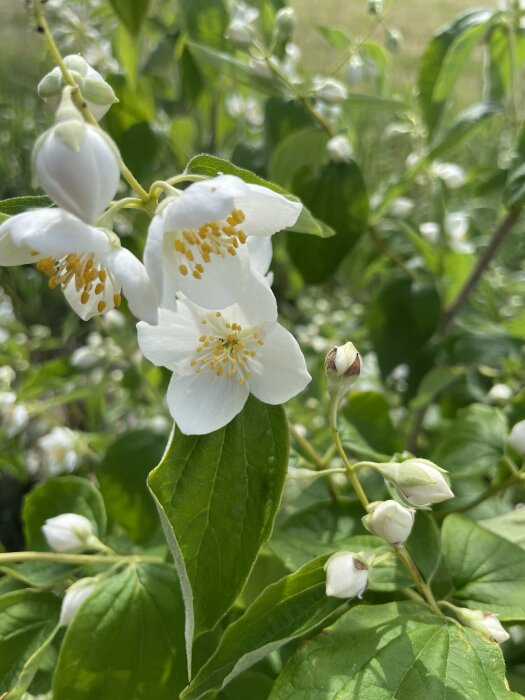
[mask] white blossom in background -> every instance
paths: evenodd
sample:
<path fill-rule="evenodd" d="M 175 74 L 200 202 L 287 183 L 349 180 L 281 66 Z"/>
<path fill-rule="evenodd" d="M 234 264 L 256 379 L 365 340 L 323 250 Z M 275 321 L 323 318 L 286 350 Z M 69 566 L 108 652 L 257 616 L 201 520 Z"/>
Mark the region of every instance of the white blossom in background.
<path fill-rule="evenodd" d="M 9 391 L 7 392 L 0 392 L 0 426 L 6 433 L 7 437 L 13 437 L 17 435 L 25 429 L 29 422 L 29 414 L 28 410 L 24 404 L 17 402 L 17 397 L 15 393 Z"/>
<path fill-rule="evenodd" d="M 66 88 L 56 118 L 56 124 L 38 139 L 33 150 L 33 172 L 35 177 L 46 192 L 59 206 L 88 223 L 93 223 L 106 208 L 115 195 L 120 181 L 120 171 L 118 150 L 110 138 L 101 130 L 85 122 L 80 113 L 73 104 L 70 95 L 70 88 Z"/>
<path fill-rule="evenodd" d="M 91 226 L 62 209 L 49 208 L 25 212 L 11 217 L 0 225 L 0 265 L 9 266 L 34 263 L 39 270 L 49 277 L 49 287 L 60 288 L 72 308 L 82 319 L 86 320 L 120 305 L 122 290 L 126 297 L 130 308 L 134 315 L 151 323 L 156 323 L 157 303 L 156 294 L 143 265 L 131 252 L 121 246 L 119 238 L 113 232 Z"/>
<path fill-rule="evenodd" d="M 266 61 L 261 59 L 257 59 L 250 57 L 248 64 L 254 73 L 260 77 L 264 78 L 269 79 L 273 78 L 273 73 L 271 68 Z M 279 67 L 279 61 L 273 56 L 268 60 L 277 68 Z"/>
<path fill-rule="evenodd" d="M 434 244 L 438 242 L 440 237 L 440 225 L 436 222 L 430 221 L 428 222 L 424 222 L 420 224 L 419 229 L 422 236 L 430 243 Z"/>
<path fill-rule="evenodd" d="M 41 529 L 44 536 L 50 547 L 57 552 L 81 552 L 98 544 L 98 540 L 94 534 L 93 526 L 90 520 L 80 514 L 72 513 L 66 513 L 47 519 Z"/>
<path fill-rule="evenodd" d="M 456 211 L 454 212 L 446 212 L 444 220 L 444 228 L 449 240 L 449 245 L 450 249 L 456 252 L 466 253 L 470 253 L 474 251 L 474 247 L 472 243 L 467 240 L 467 236 L 469 228 L 469 217 L 467 213 L 463 211 Z"/>
<path fill-rule="evenodd" d="M 330 161 L 336 163 L 345 163 L 351 161 L 353 154 L 353 148 L 348 138 L 342 134 L 331 138 L 327 143 L 326 148 Z"/>
<path fill-rule="evenodd" d="M 331 105 L 338 105 L 343 102 L 348 98 L 348 91 L 345 85 L 339 80 L 322 76 L 315 76 L 313 83 L 313 90 L 315 98 Z"/>
<path fill-rule="evenodd" d="M 78 466 L 79 460 L 78 447 L 79 449 L 79 438 L 75 432 L 65 427 L 54 427 L 50 432 L 37 440 L 37 444 L 43 455 L 43 464 L 48 474 L 55 475 L 67 472 L 72 472 Z"/>
<path fill-rule="evenodd" d="M 16 378 L 16 372 L 10 365 L 4 365 L 0 367 L 0 388 L 4 389 L 8 389 Z"/>
<path fill-rule="evenodd" d="M 463 186 L 466 181 L 466 175 L 464 169 L 457 164 L 444 162 L 445 163 L 435 162 L 431 165 L 430 172 L 434 177 L 439 178 L 451 189 L 457 189 Z"/>
<path fill-rule="evenodd" d="M 362 597 L 368 586 L 368 576 L 369 572 L 367 564 L 351 552 L 337 552 L 330 557 L 325 564 L 326 578 L 326 595 L 332 597 L 343 598 Z"/>
<path fill-rule="evenodd" d="M 266 282 L 254 273 L 238 291 L 240 301 L 217 312 L 198 306 L 187 299 L 178 300 L 176 311 L 160 308 L 158 326 L 151 326 L 143 322 L 138 324 L 138 341 L 143 354 L 154 364 L 168 368 L 173 374 L 168 390 L 167 401 L 170 412 L 182 432 L 188 434 L 205 434 L 223 427 L 241 411 L 250 393 L 265 403 L 276 404 L 284 403 L 304 389 L 311 379 L 299 346 L 291 334 L 277 323 L 277 307 L 275 299 Z"/>
<path fill-rule="evenodd" d="M 406 197 L 398 197 L 393 201 L 388 210 L 388 214 L 393 217 L 398 218 L 406 218 L 410 216 L 414 210 L 415 204 L 414 200 Z"/>
<path fill-rule="evenodd" d="M 378 502 L 374 502 L 370 504 L 368 514 L 363 517 L 362 521 L 365 527 L 371 532 L 382 538 L 387 542 L 393 545 L 401 545 L 405 543 L 411 532 L 414 523 L 415 513 L 413 509 L 407 508 L 393 500 Z"/>
<path fill-rule="evenodd" d="M 85 599 L 92 593 L 96 586 L 96 578 L 88 577 L 79 580 L 67 589 L 62 603 L 59 622 L 60 626 L 67 626 L 72 620 Z"/>
<path fill-rule="evenodd" d="M 488 400 L 492 403 L 500 405 L 504 405 L 512 399 L 513 393 L 512 389 L 508 385 L 500 383 L 496 383 L 498 384 L 493 385 L 487 394 Z"/>
<path fill-rule="evenodd" d="M 166 201 L 150 224 L 144 255 L 145 265 L 163 307 L 173 307 L 177 293 L 181 292 L 191 300 L 201 306 L 218 309 L 231 305 L 237 300 L 239 287 L 250 270 L 250 256 L 245 245 L 249 237 L 267 237 L 294 224 L 298 219 L 302 206 L 265 187 L 246 183 L 236 176 L 220 175 L 211 179 L 194 183 L 178 196 Z"/>
<path fill-rule="evenodd" d="M 366 71 L 365 63 L 362 57 L 359 54 L 355 53 L 349 59 L 346 70 L 346 78 L 351 85 L 358 84 L 364 80 Z"/>
<path fill-rule="evenodd" d="M 92 68 L 84 58 L 77 53 L 64 57 L 64 63 L 73 76 L 91 113 L 99 121 L 118 100 L 112 88 L 96 70 Z M 63 88 L 66 86 L 60 67 L 56 67 L 40 81 L 38 88 L 38 94 L 54 111 L 58 108 Z"/>
<path fill-rule="evenodd" d="M 525 420 L 521 420 L 515 424 L 512 428 L 507 441 L 508 446 L 513 450 L 521 457 L 525 457 Z"/>

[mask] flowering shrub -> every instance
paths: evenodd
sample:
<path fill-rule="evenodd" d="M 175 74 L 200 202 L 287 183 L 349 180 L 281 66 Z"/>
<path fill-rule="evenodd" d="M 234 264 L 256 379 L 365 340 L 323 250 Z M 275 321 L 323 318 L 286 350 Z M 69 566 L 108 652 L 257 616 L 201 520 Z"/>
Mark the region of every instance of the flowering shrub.
<path fill-rule="evenodd" d="M 519 698 L 524 691 L 525 557 L 525 431 L 522 209 L 525 203 L 523 107 L 518 84 L 525 62 L 522 6 L 514 0 L 499 9 L 469 10 L 435 33 L 420 59 L 416 97 L 390 85 L 390 71 L 403 42 L 381 0 L 367 2 L 371 31 L 382 29 L 384 42 L 351 36 L 341 25 L 317 28 L 337 58 L 333 69 L 310 76 L 295 39 L 297 14 L 279 0 L 201 0 L 67 3 L 31 0 L 29 16 L 46 48 L 47 74 L 33 77 L 49 113 L 45 129 L 41 103 L 33 102 L 32 190 L 21 158 L 0 205 L 0 698 L 200 700 L 382 698 Z M 472 85 L 460 96 L 459 81 L 479 71 L 481 101 L 467 104 Z"/>

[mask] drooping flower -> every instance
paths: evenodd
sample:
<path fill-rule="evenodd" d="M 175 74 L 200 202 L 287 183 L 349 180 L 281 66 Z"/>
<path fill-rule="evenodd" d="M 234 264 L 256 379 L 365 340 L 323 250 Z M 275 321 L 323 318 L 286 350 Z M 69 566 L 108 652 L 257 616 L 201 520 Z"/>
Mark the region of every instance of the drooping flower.
<path fill-rule="evenodd" d="M 326 596 L 341 598 L 362 597 L 368 585 L 368 578 L 369 572 L 368 565 L 352 552 L 341 551 L 334 554 L 327 560 L 324 567 L 326 572 Z"/>
<path fill-rule="evenodd" d="M 166 367 L 174 373 L 168 389 L 167 401 L 172 416 L 184 434 L 205 434 L 223 427 L 241 411 L 250 393 L 265 403 L 272 404 L 283 403 L 301 391 L 310 380 L 302 353 L 296 341 L 290 333 L 277 323 L 277 308 L 274 296 L 264 280 L 253 273 L 238 290 L 240 301 L 219 311 L 214 311 L 198 306 L 186 298 L 178 301 L 176 311 L 160 308 L 159 313 L 159 325 L 151 326 L 142 322 L 138 324 L 138 341 L 143 354 L 154 364 Z"/>
<path fill-rule="evenodd" d="M 93 223 L 105 209 L 116 193 L 120 178 L 118 151 L 109 137 L 100 129 L 86 123 L 72 102 L 70 92 L 71 88 L 65 88 L 56 119 L 57 123 L 37 140 L 33 152 L 33 171 L 34 175 L 47 194 L 61 207 L 89 223 Z"/>
<path fill-rule="evenodd" d="M 92 577 L 86 577 L 78 581 L 67 589 L 62 603 L 59 622 L 60 626 L 67 626 L 72 620 L 85 599 L 92 593 L 96 586 L 96 579 Z"/>
<path fill-rule="evenodd" d="M 157 301 L 154 289 L 143 265 L 131 252 L 121 246 L 118 237 L 110 231 L 90 226 L 71 214 L 60 209 L 51 208 L 31 211 L 13 216 L 0 225 L 0 264 L 6 266 L 35 263 L 37 268 L 49 277 L 49 287 L 61 289 L 73 309 L 84 321 L 121 304 L 121 290 L 125 295 L 133 315 L 156 324 L 157 310 Z"/>
<path fill-rule="evenodd" d="M 414 523 L 415 511 L 405 507 L 393 500 L 371 503 L 369 513 L 361 519 L 364 525 L 370 532 L 381 537 L 387 542 L 393 545 L 400 545 L 405 543 L 411 532 Z"/>
<path fill-rule="evenodd" d="M 208 180 L 194 183 L 179 195 L 165 204 L 151 222 L 143 260 L 151 278 L 157 286 L 158 296 L 162 299 L 161 306 L 171 307 L 177 292 L 181 292 L 200 306 L 219 309 L 236 302 L 239 279 L 249 271 L 249 255 L 245 245 L 249 236 L 266 237 L 295 224 L 302 206 L 265 187 L 246 183 L 236 176 L 220 175 Z"/>
<path fill-rule="evenodd" d="M 74 513 L 65 513 L 51 518 L 47 519 L 41 529 L 49 545 L 54 551 L 61 552 L 80 552 L 90 548 L 99 543 L 94 533 L 93 526 L 90 520 L 80 514 Z"/>

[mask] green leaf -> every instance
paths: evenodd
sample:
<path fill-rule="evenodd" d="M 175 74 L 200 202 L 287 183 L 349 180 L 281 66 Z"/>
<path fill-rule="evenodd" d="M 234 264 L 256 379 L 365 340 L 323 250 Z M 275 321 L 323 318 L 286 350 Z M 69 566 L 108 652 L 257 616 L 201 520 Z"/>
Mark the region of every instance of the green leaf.
<path fill-rule="evenodd" d="M 15 215 L 34 208 L 50 207 L 53 206 L 53 202 L 48 196 L 42 195 L 44 196 L 21 196 L 0 201 L 0 213 L 9 216 Z"/>
<path fill-rule="evenodd" d="M 476 632 L 447 623 L 423 606 L 408 602 L 373 606 L 359 605 L 348 612 L 331 629 L 304 645 L 290 660 L 274 685 L 270 700 L 358 700 L 419 700 L 423 698 L 453 700 L 476 697 L 485 700 L 509 700 L 517 696 L 506 690 L 504 660 L 499 646 L 487 640 Z"/>
<path fill-rule="evenodd" d="M 525 165 L 520 165 L 511 172 L 502 196 L 503 204 L 509 209 L 521 208 L 525 203 Z"/>
<path fill-rule="evenodd" d="M 434 285 L 417 283 L 408 278 L 390 278 L 378 291 L 368 307 L 367 318 L 371 337 L 383 376 L 387 375 L 400 364 L 412 364 L 420 355 L 425 344 L 432 336 L 440 320 L 440 301 Z"/>
<path fill-rule="evenodd" d="M 183 608 L 177 576 L 173 567 L 165 565 L 134 565 L 109 578 L 104 579 L 82 604 L 68 628 L 61 647 L 53 685 L 53 700 L 92 700 L 96 698 L 125 698 L 129 700 L 174 700 L 186 683 L 183 625 Z"/>
<path fill-rule="evenodd" d="M 503 456 L 504 448 L 508 432 L 506 419 L 499 409 L 481 404 L 472 404 L 457 415 L 453 422 L 453 430 L 446 428 L 441 438 L 435 445 L 430 457 L 432 461 L 455 474 L 460 473 L 468 476 L 494 474 L 499 460 Z"/>
<path fill-rule="evenodd" d="M 433 515 L 418 510 L 410 536 L 406 544 L 408 550 L 426 581 L 430 581 L 436 571 L 441 559 L 441 541 L 440 532 Z"/>
<path fill-rule="evenodd" d="M 307 238 L 303 236 L 287 236 L 287 246 L 291 259 L 307 283 L 321 283 L 334 273 L 344 257 L 349 253 L 366 230 L 368 219 L 368 193 L 359 167 L 354 161 L 346 163 L 330 163 L 318 168 L 303 167 L 294 178 L 293 189 L 312 212 L 314 216 L 325 222 L 336 231 L 336 236 L 328 241 Z"/>
<path fill-rule="evenodd" d="M 65 579 L 71 576 L 77 567 L 72 565 L 48 562 L 35 562 L 31 561 L 18 564 L 0 565 L 0 571 L 8 575 L 30 587 L 45 588 L 53 588 Z"/>
<path fill-rule="evenodd" d="M 518 507 L 515 509 L 502 515 L 478 521 L 479 525 L 502 538 L 519 546 L 525 550 L 525 507 Z"/>
<path fill-rule="evenodd" d="M 333 48 L 339 51 L 347 51 L 354 43 L 351 37 L 342 29 L 322 25 L 318 25 L 317 30 L 321 35 L 329 44 Z"/>
<path fill-rule="evenodd" d="M 450 127 L 432 143 L 427 158 L 431 160 L 442 158 L 446 156 L 469 137 L 489 120 L 498 115 L 504 114 L 505 110 L 504 106 L 499 103 L 493 103 L 484 102 L 471 106 L 459 114 Z"/>
<path fill-rule="evenodd" d="M 158 527 L 158 517 L 156 508 L 147 489 L 146 480 L 151 468 L 160 461 L 163 451 L 162 438 L 153 433 L 142 430 L 129 432 L 120 436 L 108 449 L 107 453 L 99 464 L 96 473 L 102 495 L 107 505 L 109 517 L 124 528 L 134 542 L 142 543 L 148 540 Z"/>
<path fill-rule="evenodd" d="M 525 621 L 525 550 L 462 516 L 450 515 L 445 519 L 442 532 L 442 551 L 443 561 L 454 585 L 454 599 L 464 606 L 481 609 L 497 613 L 501 619 L 511 621 Z"/>
<path fill-rule="evenodd" d="M 37 669 L 33 663 L 27 663 L 36 654 L 38 662 L 38 652 L 53 635 L 57 626 L 60 609 L 60 599 L 51 593 L 28 590 L 19 590 L 0 596 L 0 692 L 14 691 L 14 694 L 9 693 L 9 697 L 18 697 L 27 687 Z"/>
<path fill-rule="evenodd" d="M 138 179 L 151 179 L 155 171 L 157 159 L 163 146 L 163 142 L 148 123 L 137 123 L 122 133 L 118 140 L 118 144 L 121 154 L 127 165 Z"/>
<path fill-rule="evenodd" d="M 212 3 L 207 0 L 179 0 L 178 4 L 181 14 L 182 22 L 185 30 L 192 41 L 201 43 L 207 46 L 218 48 L 225 47 L 227 43 L 225 36 L 229 21 L 229 13 L 223 0 L 216 0 Z"/>
<path fill-rule="evenodd" d="M 225 427 L 207 435 L 188 436 L 175 429 L 162 461 L 149 476 L 148 483 L 156 502 L 167 539 L 179 573 L 186 610 L 186 642 L 189 658 L 194 634 L 213 628 L 231 606 L 245 583 L 262 544 L 269 538 L 280 499 L 286 473 L 289 445 L 286 419 L 281 406 L 268 406 L 250 396 L 242 412 Z"/>
<path fill-rule="evenodd" d="M 183 700 L 197 700 L 207 692 L 221 689 L 239 674 L 273 651 L 278 649 L 291 640 L 303 637 L 323 624 L 337 611 L 346 608 L 347 601 L 327 597 L 325 591 L 326 577 L 324 567 L 327 557 L 322 557 L 306 565 L 298 571 L 267 587 L 239 619 L 227 628 L 215 653 L 202 668 L 182 695 Z"/>
<path fill-rule="evenodd" d="M 305 108 L 303 104 L 295 100 L 273 97 L 266 102 L 265 109 L 265 131 L 266 141 L 270 151 L 274 148 L 282 141 L 298 131 L 307 127 L 315 127 L 315 122 L 309 111 Z"/>
<path fill-rule="evenodd" d="M 299 169 L 305 166 L 313 166 L 326 159 L 326 145 L 328 141 L 328 135 L 319 128 L 307 127 L 292 133 L 280 142 L 273 151 L 269 166 L 269 175 L 270 179 L 286 188 L 291 188 L 293 179 Z"/>
<path fill-rule="evenodd" d="M 104 537 L 106 529 L 106 514 L 103 500 L 98 490 L 88 480 L 75 476 L 64 476 L 51 478 L 35 488 L 25 498 L 23 512 L 24 531 L 28 549 L 45 550 L 50 549 L 40 529 L 47 519 L 65 513 L 76 513 L 84 516 L 90 520 L 94 526 L 95 533 L 99 538 Z"/>
<path fill-rule="evenodd" d="M 427 126 L 430 136 L 432 136 L 442 116 L 453 87 L 459 75 L 464 68 L 470 54 L 476 44 L 481 40 L 494 13 L 494 10 L 471 10 L 462 15 L 440 30 L 433 38 L 427 47 L 422 59 L 418 78 L 419 98 L 424 120 Z"/>
<path fill-rule="evenodd" d="M 370 391 L 353 391 L 349 396 L 348 401 L 342 412 L 346 419 L 353 425 L 368 444 L 379 453 L 390 455 L 403 449 L 403 445 L 399 433 L 394 427 L 390 418 L 390 407 L 384 396 L 376 392 Z"/>
<path fill-rule="evenodd" d="M 418 409 L 425 407 L 433 401 L 444 391 L 465 375 L 465 368 L 461 366 L 459 367 L 436 367 L 432 369 L 424 377 L 419 385 L 417 395 L 411 402 L 411 408 Z"/>
<path fill-rule="evenodd" d="M 447 307 L 454 301 L 460 292 L 473 269 L 477 260 L 477 256 L 470 253 L 464 253 L 453 251 L 446 251 L 442 258 L 442 277 L 441 284 L 443 305 Z"/>
<path fill-rule="evenodd" d="M 111 6 L 119 18 L 133 36 L 137 36 L 148 13 L 150 8 L 151 0 L 110 0 Z"/>
<path fill-rule="evenodd" d="M 250 171 L 236 166 L 226 160 L 205 154 L 194 156 L 187 165 L 185 172 L 199 174 L 213 177 L 219 174 L 229 174 L 237 176 L 248 183 L 264 186 L 294 201 L 300 201 L 297 197 L 290 194 L 278 186 L 256 175 Z M 304 205 L 296 225 L 285 230 L 292 232 L 310 234 L 322 237 L 329 237 L 334 235 L 333 230 L 322 222 L 316 220 Z"/>

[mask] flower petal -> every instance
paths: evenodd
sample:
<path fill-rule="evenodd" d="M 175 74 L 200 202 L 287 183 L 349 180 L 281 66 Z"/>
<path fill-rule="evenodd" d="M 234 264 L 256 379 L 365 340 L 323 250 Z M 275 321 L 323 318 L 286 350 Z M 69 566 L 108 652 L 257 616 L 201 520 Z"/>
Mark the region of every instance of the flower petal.
<path fill-rule="evenodd" d="M 144 266 L 130 251 L 124 248 L 118 248 L 106 256 L 106 266 L 120 281 L 131 312 L 138 318 L 152 324 L 156 324 L 158 319 L 158 302 L 157 295 Z"/>
<path fill-rule="evenodd" d="M 242 385 L 235 379 L 227 379 L 225 375 L 218 377 L 213 371 L 205 371 L 186 376 L 173 375 L 168 389 L 167 400 L 170 412 L 181 431 L 186 434 L 195 434 L 200 435 L 212 432 L 226 425 L 241 411 L 249 395 L 249 390 L 246 384 Z"/>
<path fill-rule="evenodd" d="M 278 404 L 283 403 L 302 391 L 311 380 L 302 352 L 296 340 L 284 327 L 277 323 L 271 324 L 263 324 L 261 328 L 265 342 L 258 350 L 250 365 L 252 376 L 250 380 L 250 391 L 260 400 L 269 404 Z"/>
<path fill-rule="evenodd" d="M 268 272 L 272 259 L 273 254 L 271 237 L 267 236 L 263 237 L 259 236 L 250 236 L 247 241 L 247 247 L 250 254 L 250 260 L 251 268 L 263 276 Z"/>
<path fill-rule="evenodd" d="M 158 298 L 162 300 L 163 284 L 163 252 L 164 230 L 164 222 L 162 214 L 156 214 L 153 218 L 150 224 L 144 250 L 144 264 L 148 274 L 156 290 Z"/>
<path fill-rule="evenodd" d="M 158 314 L 158 324 L 154 326 L 144 322 L 137 323 L 139 346 L 145 357 L 155 365 L 165 367 L 179 374 L 195 373 L 189 364 L 199 344 L 198 339 L 202 332 L 202 327 L 198 310 L 183 299 L 178 305 L 176 311 L 160 308 Z"/>
<path fill-rule="evenodd" d="M 245 214 L 245 219 L 242 225 L 242 230 L 249 236 L 268 236 L 285 229 L 295 224 L 302 210 L 302 204 L 290 200 L 268 188 L 253 184 L 248 184 L 249 194 L 235 197 L 235 206 Z"/>

